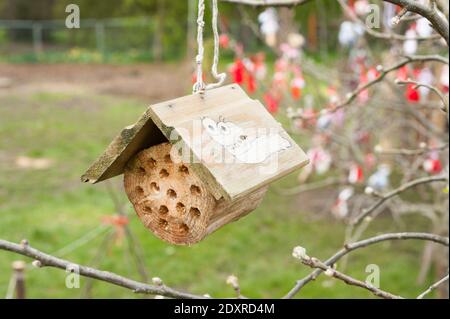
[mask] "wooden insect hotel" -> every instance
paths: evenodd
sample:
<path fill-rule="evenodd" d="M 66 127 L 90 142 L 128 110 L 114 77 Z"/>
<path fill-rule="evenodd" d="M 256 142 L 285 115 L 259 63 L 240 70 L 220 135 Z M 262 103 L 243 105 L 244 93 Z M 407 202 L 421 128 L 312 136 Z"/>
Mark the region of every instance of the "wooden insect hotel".
<path fill-rule="evenodd" d="M 205 94 L 195 94 L 150 106 L 135 124 L 127 127 L 113 140 L 106 150 L 81 178 L 83 182 L 97 183 L 124 173 L 124 188 L 138 216 L 145 226 L 161 239 L 173 244 L 189 245 L 198 242 L 217 229 L 248 214 L 260 204 L 270 183 L 308 163 L 306 155 L 267 111 L 259 101 L 249 98 L 238 85 L 229 85 L 209 91 Z"/>

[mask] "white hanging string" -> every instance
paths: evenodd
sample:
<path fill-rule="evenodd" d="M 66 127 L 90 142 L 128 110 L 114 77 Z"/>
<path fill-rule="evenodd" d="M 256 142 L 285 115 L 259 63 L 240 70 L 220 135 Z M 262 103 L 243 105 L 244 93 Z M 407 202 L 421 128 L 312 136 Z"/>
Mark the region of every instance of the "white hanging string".
<path fill-rule="evenodd" d="M 198 17 L 197 21 L 198 27 L 197 39 L 198 49 L 198 53 L 196 57 L 197 71 L 197 80 L 193 87 L 193 93 L 202 93 L 206 90 L 216 88 L 222 85 L 226 78 L 226 73 L 218 73 L 218 68 L 220 52 L 220 48 L 218 26 L 218 4 L 217 0 L 212 0 L 213 5 L 212 14 L 212 25 L 214 37 L 214 51 L 213 64 L 211 70 L 213 77 L 218 81 L 215 83 L 205 84 L 203 80 L 203 72 L 202 68 L 204 56 L 203 35 L 204 27 L 205 25 L 204 20 L 205 4 L 204 0 L 198 0 Z"/>
<path fill-rule="evenodd" d="M 202 68 L 204 52 L 203 41 L 203 29 L 205 24 L 204 19 L 205 5 L 204 0 L 198 0 L 198 11 L 197 26 L 198 24 L 197 33 L 197 37 L 198 53 L 196 57 L 197 71 L 197 77 L 196 82 L 193 87 L 193 92 L 195 93 L 204 91 L 206 87 L 203 81 L 203 75 Z"/>
<path fill-rule="evenodd" d="M 217 83 L 210 84 L 206 87 L 209 89 L 215 88 L 221 86 L 224 82 L 226 78 L 226 73 L 222 73 L 218 74 L 218 68 L 220 52 L 220 41 L 218 27 L 218 5 L 217 0 L 213 0 L 213 10 L 212 25 L 214 37 L 214 56 L 212 68 L 212 73 L 214 77 L 217 81 Z"/>

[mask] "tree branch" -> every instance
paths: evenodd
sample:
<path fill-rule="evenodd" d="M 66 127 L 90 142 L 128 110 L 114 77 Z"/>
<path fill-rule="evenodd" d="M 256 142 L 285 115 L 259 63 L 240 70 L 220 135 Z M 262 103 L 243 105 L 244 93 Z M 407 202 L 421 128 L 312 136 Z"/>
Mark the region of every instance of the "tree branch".
<path fill-rule="evenodd" d="M 432 285 L 424 292 L 417 297 L 417 299 L 422 299 L 427 295 L 437 288 L 442 284 L 449 280 L 449 275 L 447 274 L 446 276 L 437 282 Z"/>
<path fill-rule="evenodd" d="M 439 14 L 439 12 L 435 6 L 428 6 L 417 1 L 409 0 L 383 0 L 383 1 L 395 4 L 400 6 L 404 8 L 408 11 L 416 13 L 428 19 L 433 26 L 436 31 L 442 36 L 449 46 L 449 26 L 448 22 L 444 17 Z M 302 5 L 310 2 L 313 0 L 223 0 L 221 1 L 243 4 L 257 6 L 289 6 Z"/>
<path fill-rule="evenodd" d="M 29 246 L 27 241 L 23 240 L 21 244 L 17 244 L 0 239 L 0 250 L 4 250 L 12 252 L 32 258 L 38 261 L 36 264 L 40 267 L 46 266 L 66 270 L 75 265 L 78 266 L 79 272 L 80 275 L 109 283 L 121 287 L 130 289 L 136 293 L 158 295 L 174 298 L 187 299 L 203 299 L 205 297 L 179 291 L 164 285 L 158 286 L 145 284 L 116 274 L 111 272 L 98 270 L 87 266 L 79 265 L 73 263 L 69 261 L 52 256 Z"/>
<path fill-rule="evenodd" d="M 379 154 L 386 155 L 395 155 L 414 156 L 421 155 L 432 152 L 445 150 L 450 147 L 448 143 L 447 143 L 440 146 L 434 147 L 425 147 L 417 149 L 376 149 L 375 152 Z"/>
<path fill-rule="evenodd" d="M 402 185 L 398 188 L 390 192 L 383 195 L 378 194 L 379 200 L 375 202 L 372 206 L 362 211 L 351 223 L 353 225 L 358 225 L 364 218 L 368 216 L 385 202 L 391 198 L 409 189 L 418 185 L 430 183 L 435 182 L 447 182 L 448 178 L 445 176 L 433 176 L 431 177 L 426 177 L 417 179 L 409 182 Z"/>
<path fill-rule="evenodd" d="M 312 268 L 318 269 L 322 271 L 327 275 L 334 278 L 344 282 L 349 285 L 359 287 L 370 291 L 376 296 L 386 299 L 403 299 L 402 297 L 395 295 L 380 289 L 371 285 L 367 283 L 356 279 L 352 277 L 338 271 L 325 264 L 321 261 L 316 258 L 302 258 L 302 263 Z"/>
<path fill-rule="evenodd" d="M 343 248 L 330 258 L 323 263 L 327 266 L 331 266 L 346 255 L 355 250 L 373 245 L 384 241 L 405 240 L 412 240 L 410 239 L 429 241 L 437 243 L 449 247 L 449 238 L 427 233 L 419 233 L 409 232 L 407 233 L 393 233 L 380 235 L 364 240 L 353 243 L 347 244 Z M 321 269 L 317 269 L 304 278 L 297 281 L 295 285 L 283 298 L 286 299 L 293 298 L 305 285 L 314 280 L 324 271 Z"/>
<path fill-rule="evenodd" d="M 221 1 L 247 5 L 256 6 L 289 6 L 302 5 L 312 1 L 313 0 L 223 0 Z"/>
<path fill-rule="evenodd" d="M 444 39 L 449 46 L 449 26 L 448 22 L 444 17 L 440 15 L 438 10 L 434 5 L 428 6 L 417 1 L 409 0 L 383 0 L 383 1 L 395 4 L 407 9 L 408 11 L 416 13 L 428 19 L 431 23 L 434 28 Z"/>
<path fill-rule="evenodd" d="M 387 68 L 379 67 L 378 70 L 380 73 L 378 77 L 360 86 L 353 91 L 348 93 L 345 100 L 339 103 L 327 112 L 334 112 L 347 106 L 353 102 L 358 96 L 362 92 L 368 89 L 374 85 L 380 82 L 390 73 L 401 68 L 406 65 L 410 63 L 417 62 L 437 62 L 447 64 L 450 62 L 447 59 L 439 55 L 426 55 L 422 56 L 406 56 L 405 59 Z M 290 117 L 293 119 L 302 119 L 309 120 L 315 118 L 318 114 L 307 116 L 300 114 Z"/>
<path fill-rule="evenodd" d="M 403 41 L 410 40 L 431 40 L 440 39 L 441 37 L 438 33 L 430 36 L 424 37 L 409 37 L 404 35 L 393 33 L 385 33 L 376 31 L 375 29 L 368 26 L 359 18 L 357 16 L 351 9 L 344 0 L 338 0 L 339 3 L 344 10 L 344 14 L 353 21 L 364 28 L 368 34 L 372 36 L 380 39 L 391 40 L 399 40 Z M 406 13 L 406 12 L 402 14 L 404 15 Z"/>
<path fill-rule="evenodd" d="M 400 80 L 396 82 L 398 85 L 402 85 L 413 84 L 415 87 L 415 89 L 422 87 L 426 88 L 435 93 L 440 99 L 442 101 L 443 107 L 441 108 L 443 112 L 447 113 L 449 107 L 448 96 L 446 97 L 439 89 L 434 86 L 423 83 L 421 83 L 417 81 L 409 79 L 403 81 Z"/>

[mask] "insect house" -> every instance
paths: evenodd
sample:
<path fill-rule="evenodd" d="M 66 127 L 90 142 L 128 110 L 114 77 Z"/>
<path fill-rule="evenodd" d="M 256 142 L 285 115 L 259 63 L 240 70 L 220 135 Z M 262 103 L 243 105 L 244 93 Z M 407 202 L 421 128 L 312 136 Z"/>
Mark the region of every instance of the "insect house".
<path fill-rule="evenodd" d="M 97 183 L 121 174 L 124 174 L 124 188 L 138 216 L 145 226 L 161 239 L 174 244 L 194 244 L 219 228 L 248 214 L 261 203 L 269 183 L 307 164 L 306 155 L 274 119 L 260 102 L 252 99 L 237 85 L 233 84 L 208 91 L 204 94 L 195 94 L 150 106 L 135 124 L 127 127 L 116 137 L 100 157 L 81 178 L 83 182 Z"/>
<path fill-rule="evenodd" d="M 227 76 L 217 73 L 219 57 L 219 39 L 217 23 L 218 11 L 217 0 L 213 0 L 214 61 L 211 70 L 218 83 L 206 85 L 203 81 L 202 67 L 203 55 L 203 34 L 205 5 L 204 0 L 198 0 L 198 53 L 196 57 L 197 75 L 193 94 L 173 100 L 150 106 L 135 124 L 125 128 L 111 143 L 105 151 L 81 178 L 83 182 L 98 183 L 123 173 L 125 191 L 138 216 L 145 226 L 161 239 L 173 244 L 188 245 L 198 242 L 217 229 L 248 214 L 260 204 L 270 183 L 307 164 L 308 160 L 304 152 L 289 136 L 259 101 L 251 99 L 237 84 L 221 86 Z"/>

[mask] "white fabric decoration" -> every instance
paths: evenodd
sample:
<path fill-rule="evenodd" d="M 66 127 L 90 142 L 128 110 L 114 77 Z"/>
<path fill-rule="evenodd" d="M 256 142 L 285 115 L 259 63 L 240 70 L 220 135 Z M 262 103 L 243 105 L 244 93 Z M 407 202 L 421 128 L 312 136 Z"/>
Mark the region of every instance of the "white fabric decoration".
<path fill-rule="evenodd" d="M 418 46 L 418 42 L 415 38 L 417 37 L 417 32 L 413 29 L 409 29 L 405 34 L 406 37 L 409 38 L 408 40 L 404 41 L 403 48 L 404 54 L 407 55 L 414 55 L 417 51 Z"/>
<path fill-rule="evenodd" d="M 421 19 L 417 20 L 416 27 L 417 32 L 419 36 L 424 37 L 430 37 L 433 31 L 433 29 L 430 25 L 430 22 L 425 18 L 419 18 Z"/>
<path fill-rule="evenodd" d="M 355 44 L 359 37 L 363 35 L 365 31 L 363 27 L 356 23 L 355 23 L 348 21 L 344 21 L 341 25 L 340 27 L 338 39 L 339 39 L 339 43 L 344 47 L 349 47 Z"/>

